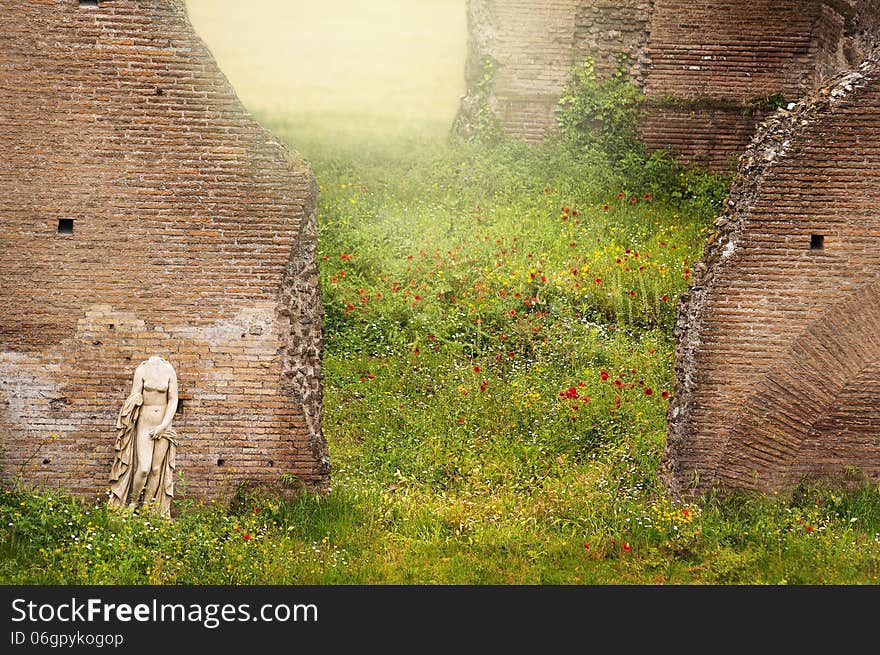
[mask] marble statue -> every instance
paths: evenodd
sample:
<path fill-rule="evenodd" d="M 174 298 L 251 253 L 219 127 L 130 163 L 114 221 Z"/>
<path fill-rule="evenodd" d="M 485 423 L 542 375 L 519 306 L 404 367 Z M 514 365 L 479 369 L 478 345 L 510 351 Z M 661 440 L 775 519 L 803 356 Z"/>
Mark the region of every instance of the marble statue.
<path fill-rule="evenodd" d="M 173 494 L 175 459 L 179 436 L 171 426 L 178 405 L 177 373 L 169 362 L 158 356 L 152 356 L 135 367 L 131 393 L 123 404 L 116 422 L 115 456 L 110 475 L 110 496 L 108 504 L 111 508 L 134 507 L 145 507 L 169 518 Z"/>

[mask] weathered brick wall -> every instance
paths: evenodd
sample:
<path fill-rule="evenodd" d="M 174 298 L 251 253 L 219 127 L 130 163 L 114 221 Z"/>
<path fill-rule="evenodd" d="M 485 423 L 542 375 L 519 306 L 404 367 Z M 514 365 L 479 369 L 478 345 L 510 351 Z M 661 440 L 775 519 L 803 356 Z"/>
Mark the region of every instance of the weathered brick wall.
<path fill-rule="evenodd" d="M 619 54 L 625 54 L 633 76 L 639 79 L 644 61 L 642 55 L 646 40 L 646 25 L 651 2 L 647 0 L 597 0 L 590 2 L 578 0 L 468 0 L 469 49 L 466 75 L 469 89 L 457 121 L 463 132 L 472 129 L 478 102 L 487 102 L 489 110 L 498 120 L 503 131 L 530 141 L 539 141 L 556 128 L 555 111 L 563 86 L 570 78 L 572 67 L 582 63 L 588 55 L 594 57 L 597 73 L 606 74 L 616 69 Z M 486 81 L 486 62 L 492 62 L 488 89 L 477 88 Z"/>
<path fill-rule="evenodd" d="M 791 100 L 797 100 L 812 88 L 817 66 L 814 62 L 832 57 L 842 39 L 843 18 L 819 0 L 754 0 L 747 3 L 733 3 L 726 0 L 699 0 L 689 3 L 685 11 L 678 0 L 655 0 L 649 48 L 651 67 L 645 90 L 648 97 L 670 96 L 693 99 L 705 97 L 743 102 L 751 98 L 779 93 Z"/>
<path fill-rule="evenodd" d="M 773 103 L 795 101 L 864 58 L 878 29 L 878 0 L 759 0 L 749 3 L 726 0 L 698 0 L 686 4 L 676 0 L 557 0 L 548 3 L 525 0 L 469 0 L 470 51 L 467 75 L 469 92 L 463 102 L 457 126 L 467 134 L 481 103 L 498 119 L 504 131 L 533 142 L 555 130 L 555 108 L 572 67 L 593 56 L 599 76 L 615 70 L 620 53 L 626 56 L 632 80 L 643 88 L 646 97 L 639 128 L 642 140 L 652 149 L 668 149 L 682 161 L 715 170 L 726 169 L 744 151 L 758 123 L 772 113 Z M 494 77 L 487 85 L 483 62 L 495 62 Z"/>
<path fill-rule="evenodd" d="M 645 86 L 646 101 L 640 126 L 641 139 L 652 149 L 663 148 L 675 153 L 681 160 L 715 170 L 724 169 L 744 151 L 754 133 L 756 125 L 770 113 L 769 97 L 785 103 L 795 101 L 853 64 L 845 59 L 846 19 L 838 10 L 819 0 L 758 0 L 746 3 L 733 3 L 728 0 L 700 0 L 683 5 L 675 0 L 655 0 L 647 55 L 651 63 Z M 717 138 L 706 143 L 707 123 Z"/>
<path fill-rule="evenodd" d="M 179 492 L 199 498 L 220 498 L 241 481 L 277 482 L 282 473 L 294 474 L 306 487 L 323 488 L 330 472 L 320 425 L 321 306 L 314 258 L 316 187 L 310 167 L 263 129 L 246 112 L 206 48 L 190 26 L 182 0 L 102 0 L 99 6 L 80 6 L 79 0 L 33 0 L 23 3 L 5 3 L 0 18 L 0 294 L 0 462 L 4 481 L 19 476 L 34 484 L 61 487 L 81 495 L 101 494 L 107 489 L 116 416 L 130 388 L 134 366 L 152 354 L 165 356 L 177 369 L 182 406 L 173 423 L 183 440 L 178 452 Z M 73 234 L 59 234 L 59 220 L 73 219 Z"/>
<path fill-rule="evenodd" d="M 768 121 L 744 155 L 724 214 L 716 223 L 716 233 L 681 305 L 677 330 L 676 381 L 663 471 L 676 494 L 699 494 L 713 487 L 786 491 L 807 479 L 856 484 L 880 479 L 880 406 L 875 397 L 880 381 L 880 247 L 880 167 L 880 58 L 875 55 L 859 68 L 795 108 Z"/>

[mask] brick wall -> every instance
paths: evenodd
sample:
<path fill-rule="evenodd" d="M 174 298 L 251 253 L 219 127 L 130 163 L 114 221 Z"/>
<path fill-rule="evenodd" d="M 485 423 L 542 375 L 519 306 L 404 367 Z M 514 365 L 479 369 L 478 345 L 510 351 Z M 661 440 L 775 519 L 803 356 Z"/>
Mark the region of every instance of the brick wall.
<path fill-rule="evenodd" d="M 820 0 L 758 0 L 746 3 L 732 3 L 726 0 L 701 0 L 688 4 L 685 12 L 677 0 L 655 0 L 647 55 L 651 66 L 645 85 L 646 102 L 640 127 L 641 138 L 651 149 L 664 148 L 676 154 L 680 160 L 714 170 L 723 170 L 745 150 L 759 122 L 769 114 L 772 107 L 763 100 L 770 98 L 786 103 L 797 100 L 852 64 L 844 56 L 846 17 Z M 706 134 L 714 132 L 715 139 L 706 140 Z"/>
<path fill-rule="evenodd" d="M 631 78 L 644 89 L 646 98 L 639 127 L 641 139 L 652 149 L 668 149 L 681 161 L 714 170 L 726 169 L 744 151 L 759 122 L 774 110 L 773 102 L 791 102 L 822 86 L 833 76 L 861 62 L 877 33 L 880 10 L 877 0 L 759 0 L 747 3 L 724 0 L 698 0 L 686 4 L 675 0 L 555 0 L 549 3 L 532 0 L 469 0 L 470 50 L 467 75 L 469 91 L 463 102 L 457 125 L 465 133 L 472 129 L 477 105 L 484 100 L 504 131 L 530 141 L 540 140 L 555 129 L 555 108 L 572 67 L 593 56 L 599 76 L 612 73 L 621 54 L 625 55 Z M 492 88 L 479 90 L 485 60 L 496 63 Z"/>
<path fill-rule="evenodd" d="M 699 494 L 713 487 L 785 491 L 808 479 L 854 484 L 880 480 L 880 410 L 875 391 L 880 381 L 880 219 L 876 211 L 880 198 L 880 61 L 877 56 L 792 110 L 768 121 L 742 159 L 725 214 L 717 221 L 715 236 L 680 307 L 677 335 L 676 382 L 664 468 L 670 487 L 678 494 Z"/>
<path fill-rule="evenodd" d="M 80 6 L 78 0 L 34 0 L 7 4 L 0 15 L 0 267 L 0 460 L 4 481 L 19 476 L 36 485 L 58 486 L 81 495 L 103 494 L 108 482 L 116 416 L 130 388 L 134 366 L 152 354 L 164 356 L 177 368 L 182 406 L 173 423 L 183 440 L 178 452 L 179 491 L 200 498 L 220 498 L 243 480 L 277 482 L 281 473 L 293 473 L 306 487 L 323 488 L 330 474 L 320 424 L 321 307 L 314 258 L 316 187 L 310 167 L 252 120 L 189 23 L 182 0 L 102 0 L 99 6 Z M 73 221 L 73 234 L 59 233 L 60 220 Z"/>
<path fill-rule="evenodd" d="M 468 0 L 469 48 L 467 68 L 468 92 L 457 121 L 464 133 L 473 127 L 474 103 L 481 101 L 477 87 L 483 79 L 485 60 L 493 63 L 493 77 L 487 100 L 503 131 L 530 141 L 540 141 L 556 128 L 555 111 L 563 86 L 570 78 L 572 67 L 581 64 L 589 55 L 594 58 L 597 72 L 605 74 L 616 69 L 619 53 L 625 53 L 634 76 L 638 78 L 644 63 L 642 55 L 646 40 L 645 26 L 651 2 L 647 0 L 599 0 L 587 3 L 581 0 Z"/>

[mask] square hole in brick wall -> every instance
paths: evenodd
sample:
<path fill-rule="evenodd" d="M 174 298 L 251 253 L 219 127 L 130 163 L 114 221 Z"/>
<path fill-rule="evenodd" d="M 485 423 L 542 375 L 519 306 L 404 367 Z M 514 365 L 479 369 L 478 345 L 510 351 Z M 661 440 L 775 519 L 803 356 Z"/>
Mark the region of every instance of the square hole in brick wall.
<path fill-rule="evenodd" d="M 99 0 L 78 0 L 79 6 L 84 7 L 99 7 Z"/>
<path fill-rule="evenodd" d="M 824 235 L 818 234 L 812 234 L 810 238 L 810 250 L 824 250 L 824 243 L 825 239 Z"/>
<path fill-rule="evenodd" d="M 72 235 L 74 227 L 74 219 L 67 218 L 63 218 L 58 220 L 58 234 L 63 235 Z"/>

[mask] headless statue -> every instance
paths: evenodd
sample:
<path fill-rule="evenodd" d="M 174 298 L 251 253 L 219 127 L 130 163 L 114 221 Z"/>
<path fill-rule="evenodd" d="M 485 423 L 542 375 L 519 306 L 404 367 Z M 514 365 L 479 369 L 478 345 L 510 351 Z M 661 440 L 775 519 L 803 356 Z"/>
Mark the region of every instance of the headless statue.
<path fill-rule="evenodd" d="M 115 455 L 110 476 L 110 498 L 108 504 L 111 508 L 134 507 L 144 506 L 165 517 L 170 517 L 178 434 L 170 426 L 178 405 L 178 393 L 176 373 L 172 365 L 162 357 L 152 356 L 135 368 L 131 391 L 119 413 L 116 425 Z"/>

